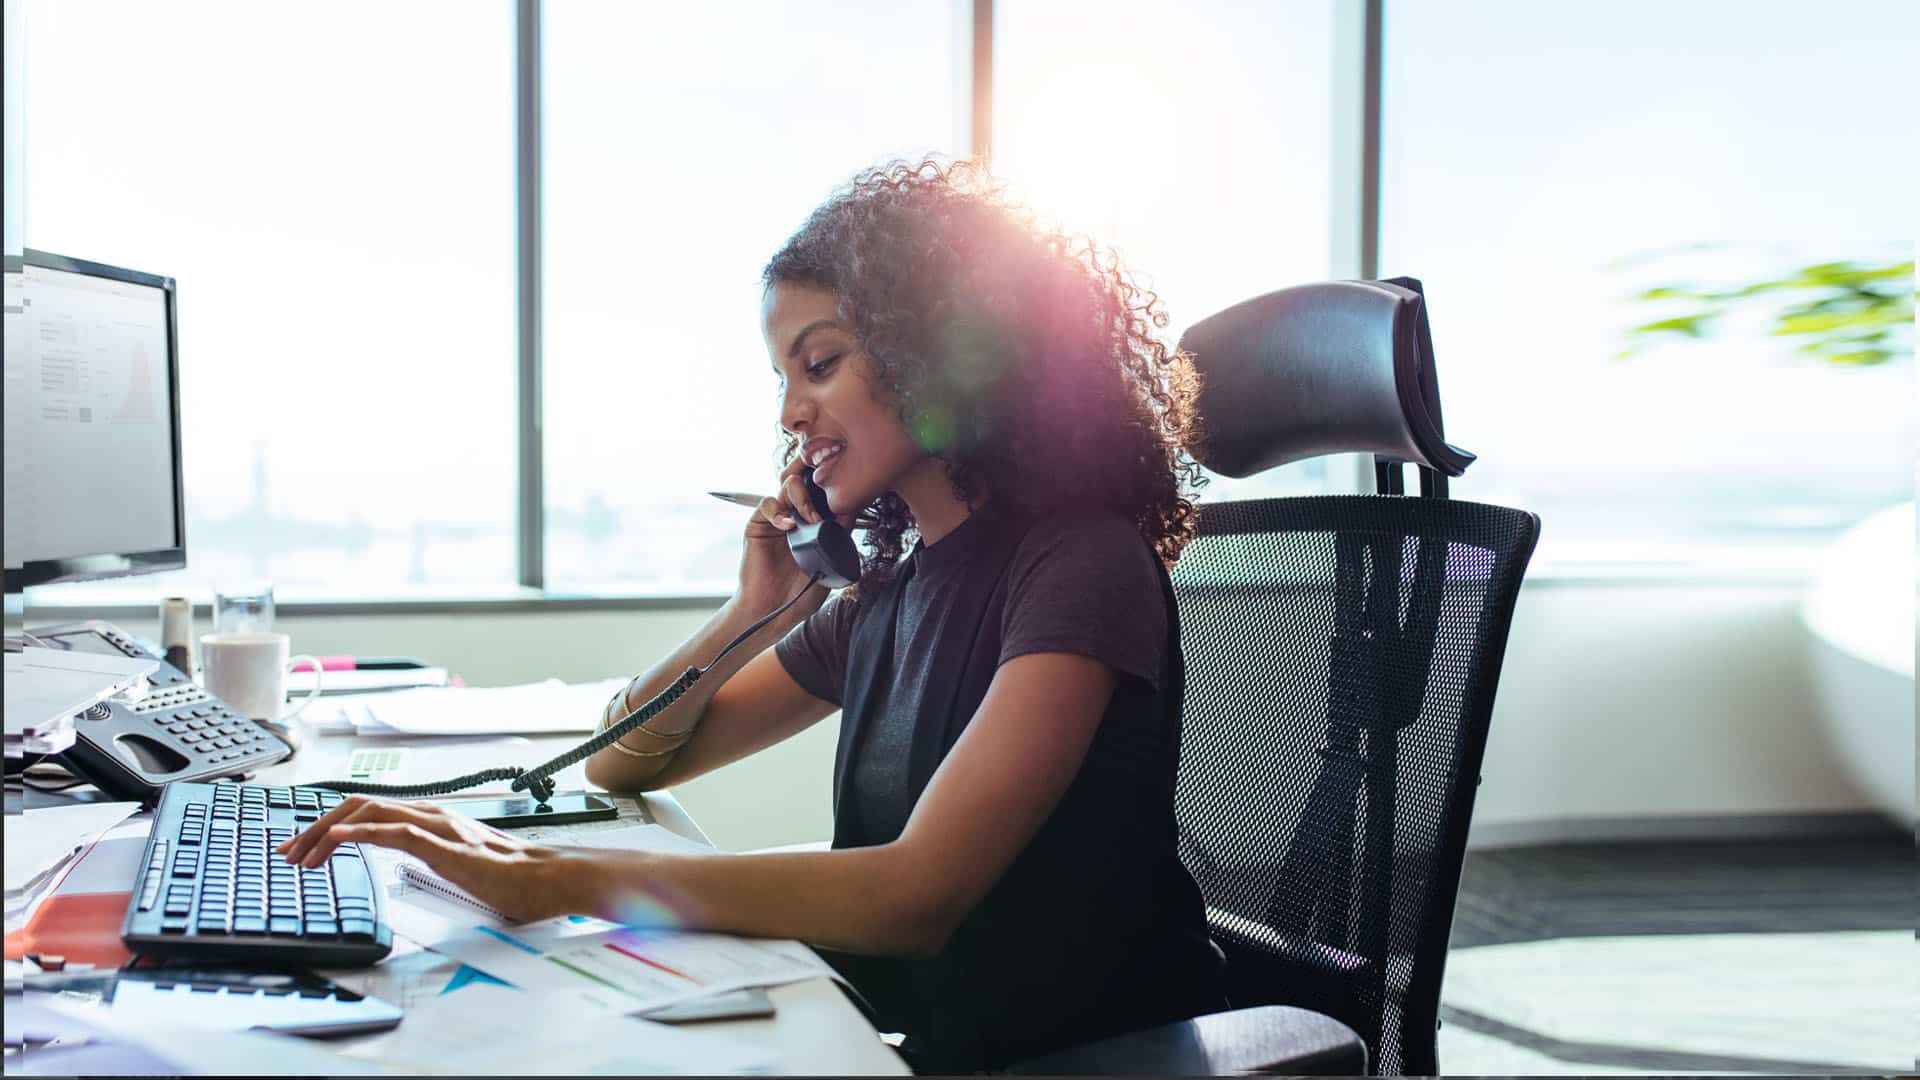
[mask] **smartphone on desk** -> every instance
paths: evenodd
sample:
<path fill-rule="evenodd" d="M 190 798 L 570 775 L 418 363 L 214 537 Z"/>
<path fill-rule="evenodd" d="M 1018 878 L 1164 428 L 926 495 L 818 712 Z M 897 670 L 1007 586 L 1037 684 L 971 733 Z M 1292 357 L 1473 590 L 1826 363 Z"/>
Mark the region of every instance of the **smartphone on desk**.
<path fill-rule="evenodd" d="M 617 816 L 617 807 L 605 797 L 584 793 L 554 794 L 543 807 L 530 797 L 443 800 L 437 804 L 444 808 L 502 829 L 576 823 L 611 819 Z"/>

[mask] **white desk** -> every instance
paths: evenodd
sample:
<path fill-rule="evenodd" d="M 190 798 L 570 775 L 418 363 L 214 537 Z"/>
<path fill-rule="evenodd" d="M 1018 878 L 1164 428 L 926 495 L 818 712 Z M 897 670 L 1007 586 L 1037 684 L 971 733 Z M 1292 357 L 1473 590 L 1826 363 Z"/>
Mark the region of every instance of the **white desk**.
<path fill-rule="evenodd" d="M 822 977 L 771 989 L 776 1015 L 764 1019 L 707 1022 L 697 1028 L 771 1048 L 778 1055 L 780 1072 L 797 1074 L 910 1075 L 910 1070 L 834 983 Z M 460 740 L 358 739 L 346 736 L 308 737 L 306 747 L 291 760 L 262 771 L 249 782 L 284 785 L 344 778 L 352 750 L 358 746 L 406 746 L 410 755 L 433 754 L 436 744 L 444 746 L 450 767 L 443 775 L 459 775 L 491 764 L 530 767 L 567 750 L 585 736 L 533 736 L 503 759 L 490 757 L 472 764 L 473 744 Z M 703 843 L 707 839 L 670 793 L 652 793 L 639 804 L 648 819 Z M 378 1061 L 379 1034 L 338 1043 L 349 1053 Z M 555 776 L 560 791 L 586 788 L 582 765 L 577 764 Z M 505 792 L 504 783 L 473 790 Z M 271 1063 L 263 1062 L 260 1072 L 272 1073 Z M 449 973 L 458 964 L 449 960 Z"/>

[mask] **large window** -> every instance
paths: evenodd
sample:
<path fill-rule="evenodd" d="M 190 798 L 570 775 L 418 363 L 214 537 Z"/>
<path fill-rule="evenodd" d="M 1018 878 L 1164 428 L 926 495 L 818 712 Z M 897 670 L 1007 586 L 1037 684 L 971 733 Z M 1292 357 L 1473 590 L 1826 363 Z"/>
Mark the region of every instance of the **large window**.
<path fill-rule="evenodd" d="M 1166 305 L 1170 344 L 1190 324 L 1240 300 L 1330 276 L 1333 0 L 1292 0 L 1259 4 L 1182 6 L 1153 0 L 1060 0 L 995 4 L 994 169 L 1040 210 L 1066 227 L 1117 247 L 1130 268 L 1151 284 Z M 1317 490 L 1328 483 L 1326 458 L 1238 481 L 1215 477 L 1207 497 L 1238 497 Z"/>
<path fill-rule="evenodd" d="M 1533 508 L 1545 516 L 1541 555 L 1563 560 L 1686 562 L 1703 557 L 1780 564 L 1877 508 L 1913 496 L 1915 427 L 1911 324 L 1889 327 L 1889 358 L 1792 330 L 1779 319 L 1792 305 L 1829 299 L 1833 315 L 1857 314 L 1865 300 L 1835 289 L 1763 289 L 1719 305 L 1680 294 L 1728 294 L 1839 262 L 1885 269 L 1913 259 L 1920 146 L 1911 137 L 1911 45 L 1920 38 L 1920 7 L 1901 0 L 1857 4 L 1814 18 L 1803 5 L 1638 1 L 1543 17 L 1538 3 L 1486 0 L 1473 4 L 1387 3 L 1382 272 L 1421 276 L 1429 290 L 1450 439 L 1482 456 L 1454 494 Z M 1913 288 L 1910 275 L 1881 287 L 1895 293 Z"/>
<path fill-rule="evenodd" d="M 179 283 L 179 340 L 190 567 L 178 580 L 130 579 L 143 599 L 169 587 L 204 593 L 222 581 L 265 576 L 293 595 L 386 595 L 512 585 L 514 574 L 513 18 L 511 4 L 454 0 L 337 0 L 328 4 L 33 2 L 27 10 L 27 246 L 175 277 Z M 54 591 L 98 598 L 116 582 Z"/>
<path fill-rule="evenodd" d="M 770 491 L 777 466 L 777 388 L 759 329 L 760 270 L 815 205 L 862 167 L 892 157 L 966 153 L 955 134 L 965 131 L 966 9 L 950 0 L 849 0 L 828 5 L 774 3 L 642 4 L 606 1 L 547 3 L 544 27 L 544 417 L 547 586 L 564 591 L 727 593 L 734 587 L 746 510 L 709 499 L 707 490 Z"/>
<path fill-rule="evenodd" d="M 1523 0 L 1385 4 L 1382 140 L 1367 145 L 1359 0 L 1181 6 L 1158 0 L 999 0 L 989 39 L 974 40 L 975 0 L 664 5 L 601 0 L 360 0 L 317 6 L 206 0 L 174 5 L 50 1 L 27 4 L 27 245 L 178 278 L 191 568 L 180 580 L 56 587 L 54 602 L 270 577 L 291 597 L 493 593 L 532 583 L 563 593 L 716 595 L 732 588 L 744 510 L 708 499 L 708 489 L 767 491 L 775 468 L 777 391 L 758 331 L 759 269 L 814 205 L 860 168 L 895 156 L 968 155 L 975 57 L 991 56 L 993 169 L 1047 218 L 1113 246 L 1166 304 L 1169 340 L 1218 309 L 1268 291 L 1354 272 L 1377 211 L 1379 274 L 1422 277 L 1431 299 L 1450 439 L 1481 456 L 1454 493 L 1541 511 L 1548 560 L 1788 562 L 1879 506 L 1912 495 L 1916 432 L 1911 323 L 1888 324 L 1868 348 L 1808 329 L 1868 302 L 1841 277 L 1911 261 L 1920 148 L 1908 137 L 1905 45 L 1920 32 L 1920 5 L 1865 0 L 1812 31 L 1796 6 L 1638 0 L 1596 14 L 1544 20 Z M 1345 457 L 1214 483 L 1212 498 L 1352 488 Z M 538 381 L 519 375 L 517 303 L 521 284 L 541 295 Z M 539 140 L 516 146 L 516 79 L 538 78 Z M 537 163 L 540 200 L 516 200 L 516 161 Z M 514 35 L 538 14 L 539 63 Z M 1362 204 L 1373 162 L 1382 178 L 1378 207 Z M 537 480 L 544 506 L 520 504 L 521 480 Z M 518 538 L 539 537 L 541 560 L 522 558 Z"/>

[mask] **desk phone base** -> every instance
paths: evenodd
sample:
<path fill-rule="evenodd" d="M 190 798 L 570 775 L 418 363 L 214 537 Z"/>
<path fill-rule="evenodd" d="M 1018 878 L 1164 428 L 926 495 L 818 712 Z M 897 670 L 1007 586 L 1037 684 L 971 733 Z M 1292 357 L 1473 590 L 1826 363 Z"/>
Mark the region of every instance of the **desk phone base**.
<path fill-rule="evenodd" d="M 193 683 L 189 673 L 179 671 L 113 625 L 97 619 L 27 630 L 26 643 L 53 649 L 157 660 L 160 665 L 149 679 L 151 691 L 137 700 L 110 699 L 86 711 L 76 719 L 74 744 L 63 754 L 64 763 L 77 775 L 119 799 L 148 802 L 169 782 L 211 780 L 224 776 L 246 774 L 288 758 L 294 748 Z"/>

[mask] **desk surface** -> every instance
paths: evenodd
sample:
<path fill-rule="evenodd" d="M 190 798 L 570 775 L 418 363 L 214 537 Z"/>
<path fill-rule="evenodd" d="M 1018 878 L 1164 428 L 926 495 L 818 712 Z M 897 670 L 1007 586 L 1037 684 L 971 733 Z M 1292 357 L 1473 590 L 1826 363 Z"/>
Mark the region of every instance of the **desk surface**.
<path fill-rule="evenodd" d="M 801 1074 L 909 1075 L 910 1071 L 900 1057 L 880 1039 L 871 1024 L 829 979 L 816 978 L 769 990 L 777 1013 L 765 1019 L 706 1022 L 693 1027 L 770 1049 L 778 1055 L 778 1072 Z M 262 771 L 249 782 L 286 785 L 343 778 L 353 749 L 365 747 L 405 747 L 414 766 L 447 764 L 447 769 L 429 768 L 428 776 L 457 775 L 488 765 L 535 765 L 575 745 L 579 736 L 533 736 L 507 743 L 497 740 L 417 740 L 310 735 L 302 752 L 288 761 Z M 670 793 L 651 793 L 638 802 L 644 817 L 685 836 L 703 841 L 707 839 Z M 332 1041 L 328 1044 L 353 1056 L 378 1061 L 381 1034 Z M 560 791 L 584 789 L 583 765 L 577 764 L 555 776 Z M 477 792 L 506 790 L 502 784 L 473 789 Z M 272 1074 L 272 1062 L 261 1062 L 261 1074 Z M 449 959 L 449 973 L 459 965 Z"/>

